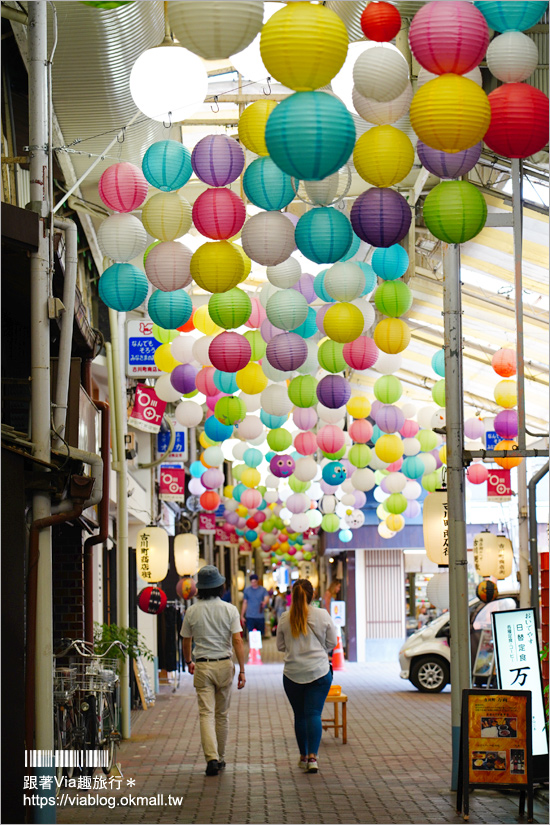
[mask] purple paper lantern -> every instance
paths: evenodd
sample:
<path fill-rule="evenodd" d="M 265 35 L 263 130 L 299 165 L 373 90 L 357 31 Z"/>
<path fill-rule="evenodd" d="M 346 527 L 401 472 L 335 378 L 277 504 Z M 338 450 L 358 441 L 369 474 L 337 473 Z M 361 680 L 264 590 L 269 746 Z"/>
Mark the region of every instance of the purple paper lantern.
<path fill-rule="evenodd" d="M 371 408 L 370 417 L 376 424 L 376 416 L 383 405 L 378 399 L 377 399 L 372 402 Z"/>
<path fill-rule="evenodd" d="M 346 404 L 351 395 L 351 391 L 348 381 L 342 376 L 337 374 L 335 375 L 327 375 L 318 382 L 317 389 L 317 396 L 320 403 L 329 408 L 336 409 L 341 407 Z"/>
<path fill-rule="evenodd" d="M 238 523 L 239 517 L 236 512 L 231 512 L 230 510 L 225 517 L 227 522 L 232 525 L 236 525 Z"/>
<path fill-rule="evenodd" d="M 405 237 L 411 224 L 411 209 L 404 197 L 393 189 L 373 187 L 360 195 L 356 200 L 351 210 L 351 223 L 356 234 L 364 241 L 375 247 L 386 248 L 397 243 Z"/>
<path fill-rule="evenodd" d="M 359 490 L 355 490 L 353 494 L 355 498 L 355 509 L 362 509 L 365 505 L 367 501 L 367 497 L 365 493 Z"/>
<path fill-rule="evenodd" d="M 272 338 L 281 334 L 281 329 L 276 327 L 266 318 L 262 322 L 260 326 L 260 332 L 263 339 L 268 344 Z"/>
<path fill-rule="evenodd" d="M 308 355 L 308 349 L 306 341 L 298 335 L 290 332 L 276 334 L 268 343 L 266 349 L 266 359 L 273 368 L 284 372 L 295 370 L 304 364 Z"/>
<path fill-rule="evenodd" d="M 423 166 L 430 172 L 440 178 L 447 179 L 454 179 L 466 174 L 474 167 L 479 160 L 482 150 L 483 142 L 481 141 L 472 147 L 462 151 L 452 154 L 440 151 L 428 146 L 418 139 L 417 148 L 419 158 Z"/>
<path fill-rule="evenodd" d="M 293 418 L 294 422 L 299 429 L 303 431 L 311 430 L 316 424 L 318 420 L 318 415 L 314 408 L 294 408 Z"/>
<path fill-rule="evenodd" d="M 388 434 L 398 432 L 404 424 L 405 418 L 401 410 L 395 405 L 383 405 L 377 410 L 375 420 L 380 430 Z"/>
<path fill-rule="evenodd" d="M 420 505 L 417 500 L 409 501 L 406 510 L 401 514 L 406 520 L 416 518 L 420 515 Z"/>
<path fill-rule="evenodd" d="M 317 297 L 313 286 L 314 282 L 313 276 L 307 273 L 303 273 L 297 283 L 292 286 L 291 288 L 301 293 L 305 297 L 308 304 L 311 304 Z"/>
<path fill-rule="evenodd" d="M 319 331 L 322 335 L 326 335 L 324 328 L 324 318 L 326 313 L 333 305 L 331 302 L 320 307 L 317 312 L 316 317 L 316 321 L 317 327 Z"/>
<path fill-rule="evenodd" d="M 196 388 L 195 382 L 198 369 L 190 364 L 180 364 L 173 369 L 170 375 L 170 381 L 175 390 L 183 394 L 192 393 Z"/>
<path fill-rule="evenodd" d="M 225 186 L 238 178 L 244 167 L 245 158 L 243 150 L 237 141 L 224 135 L 208 135 L 198 142 L 192 152 L 191 161 L 193 169 L 199 179 L 211 186 L 218 187 Z"/>
<path fill-rule="evenodd" d="M 516 437 L 518 433 L 518 420 L 517 411 L 512 409 L 505 409 L 496 415 L 493 426 L 497 435 L 506 440 L 510 440 Z"/>
<path fill-rule="evenodd" d="M 320 486 L 324 494 L 328 495 L 332 495 L 338 489 L 338 485 L 331 485 L 322 479 L 321 478 L 320 485 Z"/>
<path fill-rule="evenodd" d="M 442 466 L 442 462 L 439 455 L 440 448 L 438 447 L 429 452 L 431 453 L 431 454 L 434 458 L 436 462 L 436 470 L 440 468 Z"/>

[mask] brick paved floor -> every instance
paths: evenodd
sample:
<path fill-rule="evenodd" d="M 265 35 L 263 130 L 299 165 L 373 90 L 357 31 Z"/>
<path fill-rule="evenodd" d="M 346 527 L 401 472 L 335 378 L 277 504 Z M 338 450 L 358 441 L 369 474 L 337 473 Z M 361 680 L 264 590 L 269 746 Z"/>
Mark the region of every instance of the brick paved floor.
<path fill-rule="evenodd" d="M 191 677 L 185 674 L 176 693 L 164 686 L 154 708 L 133 713 L 131 740 L 122 744 L 119 757 L 124 775 L 120 791 L 71 792 L 73 796 L 109 796 L 116 798 L 117 808 L 66 805 L 58 810 L 59 823 L 318 823 L 463 823 L 455 811 L 455 797 L 450 791 L 450 691 L 433 695 L 421 694 L 399 677 L 399 664 L 346 664 L 346 671 L 335 674 L 335 680 L 348 695 L 348 742 L 345 746 L 329 731 L 324 733 L 320 751 L 320 773 L 307 776 L 296 767 L 297 754 L 290 708 L 283 690 L 281 657 L 274 649 L 274 639 L 264 644 L 264 666 L 247 668 L 247 688 L 234 694 L 230 713 L 231 729 L 226 756 L 227 769 L 217 777 L 206 777 L 200 741 L 197 708 Z M 518 823 L 517 794 L 475 791 L 471 799 L 470 823 Z M 132 793 L 133 797 L 164 795 L 147 806 L 130 807 L 119 804 Z M 548 822 L 548 809 L 541 801 L 535 801 L 535 822 Z M 178 804 L 170 804 L 169 794 L 185 798 Z M 134 787 L 125 786 L 128 779 L 135 779 Z"/>

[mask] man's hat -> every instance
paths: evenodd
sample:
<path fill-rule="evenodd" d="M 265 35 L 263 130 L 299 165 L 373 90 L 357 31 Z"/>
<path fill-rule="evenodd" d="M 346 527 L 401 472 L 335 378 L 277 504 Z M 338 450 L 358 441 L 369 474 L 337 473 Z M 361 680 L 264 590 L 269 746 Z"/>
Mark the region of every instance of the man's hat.
<path fill-rule="evenodd" d="M 203 590 L 212 589 L 220 586 L 225 583 L 226 579 L 220 573 L 216 566 L 210 565 L 205 565 L 199 570 L 197 580 L 197 586 L 198 590 Z"/>

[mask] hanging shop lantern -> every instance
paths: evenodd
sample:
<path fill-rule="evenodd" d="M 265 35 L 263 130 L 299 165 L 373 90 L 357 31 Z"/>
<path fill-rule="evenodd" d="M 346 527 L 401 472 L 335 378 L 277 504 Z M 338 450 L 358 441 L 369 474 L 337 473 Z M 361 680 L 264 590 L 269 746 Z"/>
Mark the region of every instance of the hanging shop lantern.
<path fill-rule="evenodd" d="M 426 588 L 426 598 L 429 603 L 442 610 L 448 610 L 449 606 L 449 570 L 434 574 L 428 582 Z"/>
<path fill-rule="evenodd" d="M 193 170 L 199 179 L 211 186 L 218 187 L 223 187 L 237 179 L 243 170 L 245 159 L 243 150 L 237 141 L 225 135 L 208 135 L 200 140 L 194 147 L 191 157 Z"/>
<path fill-rule="evenodd" d="M 266 349 L 266 356 L 267 360 L 272 367 L 278 370 L 285 371 L 291 371 L 296 369 L 306 361 L 308 353 L 307 343 L 300 336 L 295 333 L 287 332 L 274 336 L 268 343 Z"/>
<path fill-rule="evenodd" d="M 332 207 L 317 207 L 305 213 L 298 221 L 295 232 L 295 240 L 299 250 L 307 258 L 317 263 L 333 263 L 341 259 L 349 249 L 353 240 L 353 233 L 351 225 L 346 215 Z"/>
<path fill-rule="evenodd" d="M 248 219 L 245 224 L 242 231 L 242 241 L 243 249 L 250 258 L 263 266 L 274 266 L 281 263 L 287 259 L 295 249 L 294 227 L 280 212 L 261 212 Z"/>
<path fill-rule="evenodd" d="M 526 158 L 542 150 L 548 141 L 549 128 L 548 123 L 548 113 L 549 101 L 547 96 L 540 90 L 526 83 L 507 83 L 492 91 L 488 98 L 491 114 L 491 121 L 484 137 L 485 144 L 494 152 L 509 158 Z"/>
<path fill-rule="evenodd" d="M 351 395 L 351 389 L 348 381 L 341 375 L 327 375 L 320 380 L 316 389 L 318 401 L 329 409 L 339 409 L 347 403 Z"/>
<path fill-rule="evenodd" d="M 246 197 L 255 205 L 261 209 L 273 211 L 283 209 L 294 199 L 295 195 L 291 177 L 281 170 L 270 157 L 260 157 L 255 160 L 247 167 L 243 179 L 243 186 Z"/>
<path fill-rule="evenodd" d="M 358 140 L 353 151 L 353 161 L 357 172 L 365 181 L 377 187 L 389 187 L 403 180 L 411 171 L 414 161 L 414 149 L 408 136 L 398 129 L 390 125 L 381 125 L 373 128 L 364 133 Z"/>
<path fill-rule="evenodd" d="M 480 158 L 483 144 L 482 141 L 469 148 L 459 152 L 452 154 L 431 148 L 419 140 L 417 143 L 417 150 L 419 159 L 423 166 L 430 172 L 438 177 L 445 179 L 454 179 L 462 177 L 472 170 Z"/>
<path fill-rule="evenodd" d="M 225 241 L 208 242 L 201 245 L 192 256 L 190 267 L 192 277 L 199 286 L 209 292 L 224 292 L 237 286 L 244 274 L 244 263 L 241 256 L 230 242 Z"/>
<path fill-rule="evenodd" d="M 476 587 L 476 594 L 480 601 L 487 603 L 495 600 L 498 596 L 498 589 L 496 583 L 490 579 L 485 579 Z"/>
<path fill-rule="evenodd" d="M 169 542 L 168 535 L 164 529 L 150 525 L 138 532 L 136 540 L 136 561 L 137 571 L 141 578 L 147 582 L 154 583 L 163 581 L 168 573 L 169 563 Z"/>
<path fill-rule="evenodd" d="M 197 230 L 203 235 L 214 240 L 227 240 L 237 235 L 244 225 L 246 214 L 245 206 L 241 198 L 229 189 L 223 188 L 218 189 L 212 188 L 201 193 L 194 203 L 192 211 L 193 222 Z"/>
<path fill-rule="evenodd" d="M 142 222 L 149 234 L 162 241 L 171 241 L 181 237 L 188 232 L 192 224 L 192 212 L 190 204 L 176 192 L 162 192 L 151 197 L 142 208 Z"/>
<path fill-rule="evenodd" d="M 176 595 L 183 600 L 188 600 L 194 598 L 197 594 L 197 588 L 194 579 L 189 577 L 182 578 L 176 584 Z"/>
<path fill-rule="evenodd" d="M 476 0 L 474 4 L 484 16 L 489 27 L 498 32 L 515 31 L 524 31 L 530 28 L 539 21 L 548 8 L 546 0 L 484 0 L 480 2 Z"/>
<path fill-rule="evenodd" d="M 405 87 L 404 91 L 394 99 L 389 101 L 378 101 L 371 97 L 366 97 L 359 92 L 355 87 L 352 91 L 352 100 L 354 108 L 361 117 L 368 122 L 377 125 L 384 125 L 393 124 L 408 113 L 413 96 L 413 92 L 412 85 L 408 82 Z"/>
<path fill-rule="evenodd" d="M 481 576 L 496 576 L 498 569 L 498 541 L 496 536 L 487 530 L 474 535 L 473 552 L 475 570 Z"/>
<path fill-rule="evenodd" d="M 513 561 L 514 561 L 513 548 L 511 540 L 503 535 L 497 535 L 497 541 L 498 559 L 496 576 L 498 580 L 503 580 L 509 577 L 512 573 Z"/>
<path fill-rule="evenodd" d="M 409 42 L 412 53 L 421 66 L 435 74 L 453 73 L 457 75 L 462 75 L 478 66 L 485 55 L 490 37 L 486 21 L 480 11 L 470 4 L 457 0 L 434 0 L 421 7 L 414 16 L 409 29 Z"/>
<path fill-rule="evenodd" d="M 168 6 L 170 28 L 177 39 L 182 45 L 198 56 L 207 60 L 227 59 L 232 55 L 239 52 L 252 42 L 262 27 L 263 19 L 263 5 L 251 0 L 237 0 L 229 6 L 225 3 L 206 0 L 181 2 L 173 0 Z"/>
<path fill-rule="evenodd" d="M 399 50 L 394 46 L 388 43 L 380 43 L 366 49 L 360 54 L 353 67 L 353 81 L 355 87 L 362 96 L 382 102 L 392 101 L 404 92 L 409 82 L 409 70 L 407 62 Z"/>
<path fill-rule="evenodd" d="M 423 528 L 424 544 L 428 558 L 436 564 L 448 566 L 449 562 L 448 519 L 448 503 L 446 491 L 436 491 L 426 496 L 423 503 Z"/>
<path fill-rule="evenodd" d="M 128 162 L 121 162 L 112 165 L 103 172 L 99 181 L 98 188 L 101 199 L 108 208 L 116 212 L 127 213 L 138 209 L 146 199 L 148 191 L 148 184 L 141 170 L 136 166 Z"/>
<path fill-rule="evenodd" d="M 487 216 L 487 206 L 483 194 L 470 181 L 444 181 L 431 190 L 424 202 L 423 213 L 425 224 L 435 237 L 448 243 L 463 243 L 473 238 L 483 229 Z"/>
<path fill-rule="evenodd" d="M 538 64 L 538 49 L 536 43 L 528 36 L 519 31 L 508 31 L 493 39 L 487 51 L 487 65 L 493 75 L 505 83 L 513 83 L 525 81 L 536 69 Z"/>
<path fill-rule="evenodd" d="M 175 536 L 174 543 L 174 558 L 177 573 L 182 577 L 195 575 L 198 570 L 199 562 L 199 547 L 197 535 L 191 534 L 179 534 Z"/>
<path fill-rule="evenodd" d="M 398 33 L 401 27 L 401 16 L 397 8 L 389 2 L 369 2 L 363 10 L 360 22 L 363 33 L 368 40 L 379 42 L 391 41 Z"/>
<path fill-rule="evenodd" d="M 316 402 L 316 391 L 318 387 L 318 382 L 312 375 L 300 375 L 292 379 L 288 387 L 288 397 L 294 406 L 302 408 L 307 408 L 313 406 Z"/>
<path fill-rule="evenodd" d="M 239 118 L 238 129 L 239 140 L 247 149 L 256 154 L 262 156 L 270 154 L 266 145 L 265 134 L 267 121 L 271 114 L 278 105 L 276 101 L 266 99 L 262 99 L 253 103 L 246 108 Z"/>
<path fill-rule="evenodd" d="M 522 463 L 523 459 L 522 457 L 515 457 L 511 456 L 509 457 L 498 457 L 494 458 L 495 463 L 506 470 L 518 466 Z M 518 451 L 518 444 L 511 440 L 502 440 L 495 445 L 494 449 L 500 451 Z"/>
<path fill-rule="evenodd" d="M 411 208 L 403 196 L 394 190 L 386 188 L 378 188 L 374 187 L 360 194 L 355 201 L 351 210 L 350 217 L 353 230 L 361 239 L 375 247 L 390 247 L 403 239 L 409 230 L 411 222 Z"/>
<path fill-rule="evenodd" d="M 516 374 L 517 368 L 517 358 L 515 350 L 508 348 L 501 348 L 493 355 L 491 364 L 495 372 L 500 376 L 504 378 L 510 377 Z"/>
<path fill-rule="evenodd" d="M 213 366 L 221 371 L 234 373 L 245 368 L 250 361 L 251 355 L 251 348 L 250 344 L 244 336 L 234 332 L 223 332 L 212 340 L 209 346 L 209 356 Z"/>
<path fill-rule="evenodd" d="M 167 597 L 165 592 L 161 589 L 155 586 L 149 586 L 140 591 L 138 595 L 138 606 L 143 612 L 154 615 L 158 615 L 164 611 L 167 605 Z"/>
<path fill-rule="evenodd" d="M 143 253 L 147 245 L 147 232 L 139 219 L 132 215 L 122 213 L 110 216 L 101 223 L 97 233 L 97 240 L 100 248 L 104 255 L 117 262 L 127 262 Z"/>
<path fill-rule="evenodd" d="M 145 262 L 145 270 L 147 277 L 155 288 L 168 292 L 181 289 L 189 285 L 191 281 L 190 264 L 192 253 L 185 245 L 176 241 L 160 242 L 150 251 Z"/>
<path fill-rule="evenodd" d="M 148 182 L 154 187 L 164 192 L 169 192 L 182 188 L 188 181 L 192 175 L 191 155 L 188 149 L 179 142 L 174 140 L 164 140 L 153 143 L 147 150 L 142 161 L 142 170 Z"/>
<path fill-rule="evenodd" d="M 139 268 L 129 263 L 115 263 L 104 271 L 99 280 L 99 296 L 108 307 L 121 312 L 126 312 L 135 309 L 142 304 L 146 297 L 149 289 L 147 278 Z"/>

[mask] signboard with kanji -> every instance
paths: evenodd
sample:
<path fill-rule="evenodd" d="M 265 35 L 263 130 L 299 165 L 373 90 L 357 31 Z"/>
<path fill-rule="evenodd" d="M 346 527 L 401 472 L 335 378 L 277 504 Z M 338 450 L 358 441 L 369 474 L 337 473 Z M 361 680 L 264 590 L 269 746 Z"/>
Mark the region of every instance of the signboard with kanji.
<path fill-rule="evenodd" d="M 492 450 L 496 449 L 496 445 L 503 439 L 497 435 L 496 431 L 487 431 L 485 434 L 485 445 L 487 450 Z"/>
<path fill-rule="evenodd" d="M 155 433 L 159 432 L 162 420 L 166 407 L 166 402 L 158 398 L 153 388 L 143 384 L 138 384 L 136 388 L 136 393 L 134 406 L 130 415 L 128 423 L 135 428 L 146 432 Z"/>
<path fill-rule="evenodd" d="M 161 466 L 160 470 L 159 493 L 159 499 L 163 500 L 183 502 L 185 497 L 185 470 L 181 468 Z"/>
<path fill-rule="evenodd" d="M 169 455 L 165 457 L 164 461 L 181 461 L 187 459 L 187 440 L 186 436 L 187 430 L 176 422 L 173 423 L 175 431 L 175 440 L 173 448 Z M 157 454 L 160 456 L 164 454 L 169 446 L 170 436 L 170 431 L 164 431 L 157 434 Z"/>
<path fill-rule="evenodd" d="M 510 500 L 512 493 L 510 478 L 510 469 L 490 469 L 487 481 L 487 497 L 489 501 L 497 501 L 504 502 Z"/>
<path fill-rule="evenodd" d="M 128 321 L 126 325 L 127 333 L 127 352 L 126 373 L 128 377 L 157 377 L 162 374 L 156 365 L 154 359 L 154 353 L 161 343 L 153 337 L 153 322 L 148 318 L 143 319 Z"/>

